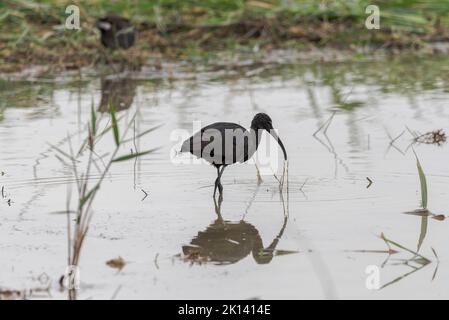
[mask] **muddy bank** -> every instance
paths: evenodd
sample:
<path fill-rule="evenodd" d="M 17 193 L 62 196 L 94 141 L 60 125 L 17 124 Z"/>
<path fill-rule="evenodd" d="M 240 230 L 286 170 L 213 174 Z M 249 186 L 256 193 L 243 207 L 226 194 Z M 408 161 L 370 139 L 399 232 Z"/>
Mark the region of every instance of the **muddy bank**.
<path fill-rule="evenodd" d="M 49 73 L 72 70 L 88 66 L 104 66 L 115 65 L 116 70 L 135 69 L 150 65 L 152 60 L 169 59 L 190 61 L 214 59 L 224 53 L 235 55 L 263 52 L 268 53 L 278 49 L 293 49 L 305 52 L 327 49 L 356 53 L 363 49 L 376 50 L 380 48 L 395 53 L 405 50 L 415 50 L 429 52 L 446 52 L 449 39 L 447 24 L 447 11 L 444 6 L 438 7 L 427 4 L 415 8 L 413 4 L 394 4 L 381 6 L 381 29 L 368 30 L 365 26 L 366 15 L 365 10 L 367 3 L 360 0 L 350 4 L 336 1 L 325 4 L 289 5 L 251 1 L 245 2 L 231 1 L 227 4 L 205 2 L 200 7 L 189 4 L 174 6 L 167 1 L 161 1 L 159 5 L 139 1 L 131 7 L 119 2 L 111 4 L 104 1 L 80 5 L 81 30 L 69 30 L 65 28 L 65 6 L 58 2 L 48 1 L 43 4 L 6 2 L 0 21 L 1 38 L 0 45 L 0 72 L 17 72 L 36 65 L 45 66 Z M 99 33 L 95 26 L 97 19 L 110 11 L 119 12 L 130 19 L 138 32 L 137 43 L 130 49 L 113 51 L 103 48 L 99 40 Z"/>
<path fill-rule="evenodd" d="M 68 82 L 96 77 L 109 78 L 124 78 L 138 80 L 160 80 L 164 79 L 170 81 L 202 78 L 207 77 L 214 79 L 222 77 L 252 77 L 271 69 L 282 66 L 296 64 L 305 65 L 317 63 L 326 64 L 353 63 L 361 63 L 379 65 L 386 60 L 401 61 L 400 65 L 408 60 L 414 63 L 418 60 L 428 60 L 422 65 L 429 65 L 431 61 L 439 61 L 449 53 L 449 43 L 443 42 L 425 44 L 420 50 L 412 49 L 392 50 L 382 47 L 373 48 L 368 46 L 362 46 L 350 49 L 337 49 L 328 47 L 324 48 L 312 47 L 305 49 L 273 49 L 268 51 L 244 52 L 237 53 L 228 51 L 212 53 L 206 56 L 193 58 L 186 60 L 171 59 L 162 56 L 150 58 L 135 69 L 125 62 L 116 61 L 109 64 L 101 64 L 94 67 L 90 65 L 73 69 L 67 69 L 55 70 L 55 65 L 35 65 L 25 66 L 20 70 L 9 72 L 0 72 L 0 80 L 11 81 Z M 436 69 L 430 66 L 430 70 Z"/>

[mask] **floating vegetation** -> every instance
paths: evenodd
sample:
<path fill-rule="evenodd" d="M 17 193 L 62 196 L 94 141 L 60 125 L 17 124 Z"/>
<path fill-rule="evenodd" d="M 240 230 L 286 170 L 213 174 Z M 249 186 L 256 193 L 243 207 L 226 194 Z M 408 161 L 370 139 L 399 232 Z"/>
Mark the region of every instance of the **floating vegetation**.
<path fill-rule="evenodd" d="M 0 289 L 0 300 L 21 300 L 25 299 L 26 295 L 26 294 L 25 290 L 5 289 Z"/>
<path fill-rule="evenodd" d="M 440 146 L 446 142 L 447 137 L 445 133 L 442 129 L 438 129 L 440 130 L 434 130 L 418 136 L 415 136 L 414 141 L 417 143 L 428 144 L 432 144 Z"/>
<path fill-rule="evenodd" d="M 112 268 L 117 269 L 120 271 L 125 267 L 126 263 L 126 262 L 121 256 L 117 256 L 119 257 L 107 261 L 106 264 L 107 265 Z"/>
<path fill-rule="evenodd" d="M 389 132 L 385 129 L 390 141 L 387 151 L 388 152 L 390 148 L 394 148 L 403 155 L 411 148 L 417 144 L 423 144 L 441 146 L 447 141 L 447 137 L 443 129 L 439 129 L 427 132 L 423 134 L 417 131 L 412 130 L 406 126 L 406 130 L 403 130 L 400 134 L 395 137 L 392 137 Z M 404 150 L 398 147 L 395 143 L 403 136 L 407 130 L 412 137 L 412 140 Z"/>
<path fill-rule="evenodd" d="M 406 151 L 414 145 L 417 144 L 424 144 L 441 146 L 446 142 L 447 138 L 447 137 L 443 129 L 439 129 L 427 132 L 427 133 L 422 134 L 416 131 L 411 130 L 410 128 L 406 127 L 408 131 L 412 136 L 412 141 L 407 148 Z"/>
<path fill-rule="evenodd" d="M 442 214 L 439 214 L 435 215 L 435 214 L 431 216 L 433 219 L 440 221 L 442 221 L 446 219 L 446 216 Z"/>

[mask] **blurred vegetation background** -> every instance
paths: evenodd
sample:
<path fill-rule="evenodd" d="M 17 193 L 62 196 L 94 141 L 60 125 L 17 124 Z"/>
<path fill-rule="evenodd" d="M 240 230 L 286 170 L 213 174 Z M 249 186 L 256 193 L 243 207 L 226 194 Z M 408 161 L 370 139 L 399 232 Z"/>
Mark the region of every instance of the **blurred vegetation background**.
<path fill-rule="evenodd" d="M 108 0 L 77 1 L 55 0 L 30 1 L 25 0 L 1 0 L 0 5 L 0 71 L 15 71 L 32 64 L 50 64 L 66 69 L 104 62 L 104 51 L 98 40 L 98 32 L 95 28 L 95 20 L 111 12 L 130 18 L 139 33 L 139 40 L 133 48 L 124 52 L 107 52 L 111 60 L 127 59 L 138 66 L 152 56 L 183 58 L 208 52 L 228 50 L 240 51 L 269 50 L 275 48 L 300 48 L 332 46 L 338 48 L 350 49 L 359 46 L 368 46 L 400 49 L 407 48 L 418 48 L 429 42 L 447 42 L 449 38 L 449 0 L 348 0 L 344 1 L 330 0 L 317 1 L 307 0 L 256 0 L 252 1 L 236 0 L 159 0 L 155 1 L 139 0 L 120 1 Z M 74 4 L 80 8 L 81 30 L 65 30 L 66 6 Z M 373 4 L 380 7 L 380 30 L 369 30 L 365 28 L 365 21 L 368 15 L 365 11 L 367 6 Z"/>

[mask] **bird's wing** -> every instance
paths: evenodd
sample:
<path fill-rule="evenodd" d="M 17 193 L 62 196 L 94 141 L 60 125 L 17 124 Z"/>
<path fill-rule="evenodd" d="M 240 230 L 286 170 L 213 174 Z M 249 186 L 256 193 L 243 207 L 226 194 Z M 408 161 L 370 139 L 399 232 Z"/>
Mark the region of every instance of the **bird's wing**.
<path fill-rule="evenodd" d="M 188 139 L 183 142 L 180 152 L 189 152 L 197 156 L 197 157 L 201 157 L 202 143 L 202 130 L 200 130 Z"/>
<path fill-rule="evenodd" d="M 245 149 L 248 150 L 248 139 L 245 140 L 245 135 L 249 133 L 245 128 L 238 124 L 225 122 L 217 122 L 203 128 L 183 143 L 181 148 L 181 152 L 190 152 L 196 156 L 204 159 L 211 163 L 220 164 L 231 164 L 237 162 L 243 162 L 246 157 Z M 211 143 L 215 141 L 217 143 Z"/>
<path fill-rule="evenodd" d="M 202 153 L 206 146 L 211 142 L 212 131 L 213 130 L 208 130 L 209 125 L 208 127 L 203 128 L 188 139 L 183 142 L 180 152 L 189 152 L 196 156 L 201 158 L 202 157 Z"/>
<path fill-rule="evenodd" d="M 233 123 L 228 123 L 225 125 L 225 129 L 230 129 L 231 136 L 226 137 L 225 140 L 230 139 L 225 143 L 227 144 L 232 142 L 232 147 L 233 153 L 226 152 L 225 159 L 225 163 L 229 164 L 237 162 L 244 162 L 251 158 L 257 148 L 256 139 L 255 135 L 250 136 L 256 132 L 247 130 L 240 125 Z M 226 145 L 228 148 L 230 146 Z"/>

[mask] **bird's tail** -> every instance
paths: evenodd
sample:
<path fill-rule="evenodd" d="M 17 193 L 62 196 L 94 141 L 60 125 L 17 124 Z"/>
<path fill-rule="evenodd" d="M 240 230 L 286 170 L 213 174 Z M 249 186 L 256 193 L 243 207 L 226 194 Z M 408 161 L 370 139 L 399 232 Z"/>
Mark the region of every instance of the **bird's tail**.
<path fill-rule="evenodd" d="M 181 146 L 180 151 L 179 149 L 179 153 L 190 152 L 191 148 L 191 139 L 186 139 L 188 140 L 185 140 Z"/>

